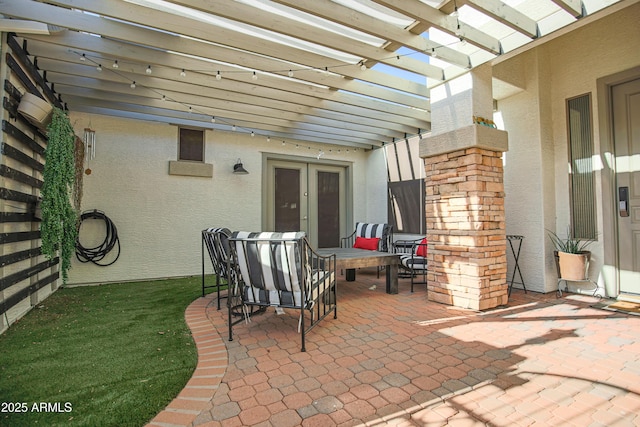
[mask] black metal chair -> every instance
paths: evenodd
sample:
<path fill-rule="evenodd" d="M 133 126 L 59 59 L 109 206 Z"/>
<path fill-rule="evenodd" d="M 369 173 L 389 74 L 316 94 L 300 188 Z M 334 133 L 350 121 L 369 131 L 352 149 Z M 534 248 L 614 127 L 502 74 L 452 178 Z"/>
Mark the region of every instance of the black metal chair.
<path fill-rule="evenodd" d="M 233 326 L 244 320 L 249 323 L 251 316 L 248 307 L 275 307 L 277 312 L 283 313 L 285 308 L 299 310 L 298 330 L 301 334 L 302 346 L 300 351 L 305 351 L 305 334 L 309 331 L 321 320 L 332 312 L 337 317 L 336 270 L 336 255 L 322 256 L 312 250 L 303 232 L 278 233 L 274 232 L 253 233 L 240 231 L 233 233 L 230 239 L 231 256 L 228 262 L 229 280 L 232 285 L 230 301 L 232 306 L 240 306 L 244 315 L 241 319 L 232 320 L 232 310 L 229 310 L 229 341 L 233 341 Z M 307 327 L 305 320 L 305 312 L 311 318 Z"/>
<path fill-rule="evenodd" d="M 221 296 L 221 288 L 228 286 L 228 263 L 230 251 L 229 239 L 231 235 L 231 231 L 226 228 L 209 228 L 202 231 L 202 295 L 204 298 L 206 289 L 213 288 L 217 293 L 217 310 L 221 308 L 220 302 L 221 298 L 226 298 L 226 296 Z M 215 281 L 212 285 L 206 283 L 208 279 L 205 275 L 205 246 L 209 255 L 212 264 L 215 277 Z"/>
<path fill-rule="evenodd" d="M 394 253 L 400 254 L 400 266 L 405 273 L 404 277 L 410 277 L 411 281 L 411 292 L 414 292 L 414 284 L 427 284 L 426 274 L 428 270 L 427 253 L 428 244 L 426 238 L 419 238 L 414 240 L 399 240 L 394 243 Z M 415 282 L 415 278 L 420 274 L 422 275 L 422 282 Z"/>

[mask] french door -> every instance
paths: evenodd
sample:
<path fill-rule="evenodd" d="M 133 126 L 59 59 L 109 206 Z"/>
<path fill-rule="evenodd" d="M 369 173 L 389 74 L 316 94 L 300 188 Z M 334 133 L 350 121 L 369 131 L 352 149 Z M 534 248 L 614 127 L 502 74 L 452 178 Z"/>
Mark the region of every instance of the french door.
<path fill-rule="evenodd" d="M 612 97 L 617 190 L 618 240 L 620 290 L 621 294 L 640 294 L 640 78 L 620 85 L 612 86 Z"/>
<path fill-rule="evenodd" d="M 346 214 L 346 167 L 321 164 L 281 160 L 267 160 L 266 207 L 266 229 L 274 231 L 305 231 L 312 245 L 319 248 L 340 246 L 340 237 L 345 236 Z"/>

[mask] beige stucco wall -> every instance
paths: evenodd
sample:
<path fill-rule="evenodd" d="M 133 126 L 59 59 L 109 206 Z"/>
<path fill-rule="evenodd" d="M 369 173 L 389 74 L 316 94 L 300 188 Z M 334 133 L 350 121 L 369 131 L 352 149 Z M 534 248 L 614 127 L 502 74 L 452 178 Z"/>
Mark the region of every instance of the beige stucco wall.
<path fill-rule="evenodd" d="M 593 120 L 595 164 L 600 169 L 596 176 L 598 229 L 600 233 L 598 242 L 590 247 L 592 254 L 591 276 L 611 293 L 615 290 L 603 271 L 604 248 L 602 232 L 608 229 L 603 222 L 605 217 L 614 207 L 609 204 L 603 206 L 601 163 L 605 164 L 604 153 L 608 147 L 600 138 L 598 112 L 603 106 L 598 104 L 597 79 L 640 65 L 640 25 L 640 2 L 506 60 L 499 61 L 494 67 L 494 76 L 518 74 L 525 83 L 523 91 L 498 101 L 499 113 L 504 119 L 504 127 L 509 133 L 509 151 L 506 155 L 505 178 L 507 234 L 525 234 L 520 264 L 528 288 L 546 292 L 555 291 L 557 284 L 553 248 L 546 234 L 545 228 L 565 234 L 570 218 L 568 199 L 569 192 L 566 111 L 566 99 L 588 93 L 592 95 Z M 570 289 L 577 290 L 584 287 L 573 283 Z"/>
<path fill-rule="evenodd" d="M 301 146 L 314 148 L 296 148 L 293 140 L 283 146 L 281 142 L 239 132 L 206 131 L 205 162 L 213 164 L 213 178 L 168 175 L 168 163 L 177 157 L 177 127 L 158 123 L 71 112 L 70 116 L 78 135 L 82 135 L 85 127 L 90 127 L 96 131 L 97 146 L 96 157 L 89 165 L 93 173 L 84 176 L 83 210 L 97 209 L 105 212 L 117 227 L 122 248 L 119 260 L 109 267 L 99 267 L 74 261 L 69 276 L 69 283 L 95 283 L 136 280 L 199 274 L 201 270 L 201 254 L 200 231 L 208 227 L 224 226 L 234 230 L 260 230 L 262 222 L 261 202 L 263 153 L 275 153 L 315 158 L 318 152 L 313 144 L 300 142 Z M 353 162 L 353 219 L 386 220 L 386 175 L 382 150 L 338 152 L 335 148 L 331 151 L 324 147 L 324 159 Z M 87 223 L 80 232 L 84 246 L 98 243 L 105 236 L 102 230 Z M 234 175 L 231 168 L 239 157 L 250 175 Z"/>

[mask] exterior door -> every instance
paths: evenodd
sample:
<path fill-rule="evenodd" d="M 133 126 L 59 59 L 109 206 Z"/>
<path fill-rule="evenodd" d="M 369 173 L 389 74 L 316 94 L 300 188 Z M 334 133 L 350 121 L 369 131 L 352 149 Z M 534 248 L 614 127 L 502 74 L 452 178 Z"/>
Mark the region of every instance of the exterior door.
<path fill-rule="evenodd" d="M 615 145 L 618 215 L 619 268 L 620 290 L 621 294 L 640 294 L 640 79 L 618 85 L 612 87 L 612 95 L 614 140 Z"/>
<path fill-rule="evenodd" d="M 329 165 L 279 160 L 268 160 L 268 172 L 266 214 L 267 229 L 280 232 L 287 231 L 305 231 L 313 247 L 339 247 L 340 237 L 344 236 L 346 220 L 346 193 L 345 168 Z"/>

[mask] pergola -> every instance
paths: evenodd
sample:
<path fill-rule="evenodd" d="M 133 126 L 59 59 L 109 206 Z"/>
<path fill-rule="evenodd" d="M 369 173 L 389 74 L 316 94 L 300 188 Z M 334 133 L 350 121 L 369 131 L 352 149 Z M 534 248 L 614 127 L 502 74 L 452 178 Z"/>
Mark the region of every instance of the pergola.
<path fill-rule="evenodd" d="M 431 130 L 429 89 L 618 2 L 614 0 L 263 0 L 0 0 L 0 31 L 14 31 L 47 83 L 51 85 L 59 101 L 70 110 L 207 128 L 250 133 L 257 137 L 336 144 L 367 150 L 407 136 L 420 135 Z"/>

